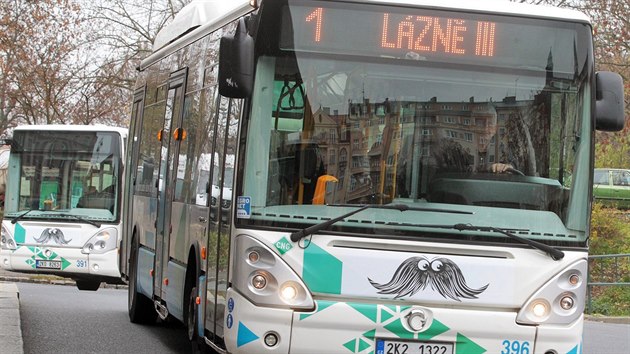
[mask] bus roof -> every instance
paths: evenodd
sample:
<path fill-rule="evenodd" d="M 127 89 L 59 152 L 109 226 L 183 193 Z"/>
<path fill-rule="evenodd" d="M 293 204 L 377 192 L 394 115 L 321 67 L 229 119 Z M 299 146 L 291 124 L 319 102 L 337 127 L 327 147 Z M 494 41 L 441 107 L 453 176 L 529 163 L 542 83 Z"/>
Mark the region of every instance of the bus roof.
<path fill-rule="evenodd" d="M 153 47 L 153 54 L 143 60 L 138 69 L 142 70 L 161 58 L 180 48 L 201 38 L 207 34 L 244 15 L 254 10 L 253 2 L 260 4 L 270 0 L 194 0 L 190 4 L 186 5 L 175 17 L 171 23 L 164 28 L 157 34 Z M 586 23 L 590 23 L 590 19 L 584 14 L 576 10 L 540 5 L 518 3 L 505 0 L 407 0 L 342 0 L 344 2 L 380 4 L 394 6 L 421 6 L 438 9 L 488 13 L 535 18 L 551 19 Z M 339 0 L 321 0 L 319 1 L 340 2 Z"/>
<path fill-rule="evenodd" d="M 563 20 L 590 23 L 590 19 L 583 13 L 575 10 L 542 5 L 537 5 L 513 2 L 505 0 L 476 0 L 472 1 L 468 0 L 346 0 L 345 2 L 367 3 L 391 5 L 416 6 L 423 6 L 437 9 L 460 10 L 467 12 L 478 12 L 509 15 L 524 17 L 541 18 Z M 335 0 L 322 0 L 325 1 L 337 1 Z"/>
<path fill-rule="evenodd" d="M 84 131 L 88 132 L 99 131 L 116 132 L 125 138 L 128 134 L 128 130 L 125 128 L 115 127 L 103 125 L 22 125 L 15 128 L 14 131 L 40 131 L 44 130 L 51 131 Z"/>

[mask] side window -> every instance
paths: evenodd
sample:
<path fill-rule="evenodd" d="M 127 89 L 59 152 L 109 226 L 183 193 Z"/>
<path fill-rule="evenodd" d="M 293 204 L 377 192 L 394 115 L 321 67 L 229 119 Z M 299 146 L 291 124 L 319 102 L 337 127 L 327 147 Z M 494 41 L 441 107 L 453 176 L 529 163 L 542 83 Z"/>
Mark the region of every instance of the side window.
<path fill-rule="evenodd" d="M 135 193 L 155 197 L 157 192 L 156 188 L 159 164 L 160 160 L 161 144 L 157 137 L 157 133 L 162 129 L 162 125 L 166 111 L 166 98 L 165 96 L 156 102 L 145 107 L 140 139 L 138 146 L 138 160 Z"/>
<path fill-rule="evenodd" d="M 627 186 L 628 184 L 627 174 L 623 171 L 612 171 L 613 185 L 618 186 Z"/>
<path fill-rule="evenodd" d="M 198 142 L 198 136 L 195 131 L 199 125 L 200 114 L 199 113 L 200 107 L 198 103 L 200 101 L 201 91 L 197 91 L 186 95 L 184 105 L 184 112 L 182 125 L 184 137 L 182 138 L 179 149 L 178 165 L 175 190 L 174 201 L 183 202 L 189 202 L 191 197 L 189 192 L 192 182 L 193 161 L 196 146 Z"/>
<path fill-rule="evenodd" d="M 597 170 L 595 171 L 594 172 L 594 184 L 599 185 L 608 185 L 608 171 L 606 170 Z"/>

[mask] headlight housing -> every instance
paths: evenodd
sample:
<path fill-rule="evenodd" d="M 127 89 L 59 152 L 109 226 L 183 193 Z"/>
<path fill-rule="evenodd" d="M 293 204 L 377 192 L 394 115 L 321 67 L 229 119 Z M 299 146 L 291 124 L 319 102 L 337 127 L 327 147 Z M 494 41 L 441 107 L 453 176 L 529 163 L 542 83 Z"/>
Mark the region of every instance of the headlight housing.
<path fill-rule="evenodd" d="M 585 303 L 587 284 L 587 261 L 582 259 L 568 267 L 550 280 L 533 295 L 522 307 L 517 316 L 517 322 L 521 324 L 570 324 L 579 318 L 583 312 Z"/>
<path fill-rule="evenodd" d="M 296 310 L 313 310 L 315 305 L 311 295 L 306 286 L 300 278 L 287 263 L 265 245 L 259 241 L 247 235 L 237 235 L 235 243 L 235 250 L 234 257 L 238 257 L 233 268 L 235 272 L 233 286 L 248 299 L 257 306 L 286 307 Z"/>
<path fill-rule="evenodd" d="M 109 229 L 102 230 L 96 234 L 87 241 L 82 248 L 81 252 L 84 254 L 101 254 L 116 249 L 117 245 L 117 231 L 112 228 L 107 228 Z"/>
<path fill-rule="evenodd" d="M 0 247 L 1 249 L 10 250 L 15 250 L 17 249 L 17 245 L 13 237 L 13 236 L 6 227 L 7 226 L 3 225 L 2 226 L 0 234 Z"/>

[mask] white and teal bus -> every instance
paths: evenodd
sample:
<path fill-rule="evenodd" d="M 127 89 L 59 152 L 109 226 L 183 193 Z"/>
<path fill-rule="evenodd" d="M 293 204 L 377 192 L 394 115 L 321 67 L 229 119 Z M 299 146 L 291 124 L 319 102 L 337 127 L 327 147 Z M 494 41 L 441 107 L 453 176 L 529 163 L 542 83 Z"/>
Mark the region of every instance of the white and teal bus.
<path fill-rule="evenodd" d="M 16 272 L 56 275 L 73 279 L 80 290 L 97 290 L 102 282 L 121 283 L 119 261 L 121 237 L 124 146 L 127 138 L 127 129 L 103 126 L 71 125 L 34 125 L 16 127 L 10 142 L 11 148 L 7 176 L 4 217 L 2 223 L 0 259 L 0 268 Z"/>
<path fill-rule="evenodd" d="M 127 160 L 123 276 L 129 281 L 129 315 L 132 323 L 174 318 L 185 323 L 194 348 L 201 344 L 221 353 L 527 354 L 581 353 L 585 297 L 595 129 L 615 131 L 623 127 L 623 82 L 618 74 L 594 71 L 591 23 L 585 15 L 574 11 L 507 2 L 422 0 L 290 0 L 224 1 L 193 1 L 157 36 L 152 54 L 140 64 L 132 115 Z"/>

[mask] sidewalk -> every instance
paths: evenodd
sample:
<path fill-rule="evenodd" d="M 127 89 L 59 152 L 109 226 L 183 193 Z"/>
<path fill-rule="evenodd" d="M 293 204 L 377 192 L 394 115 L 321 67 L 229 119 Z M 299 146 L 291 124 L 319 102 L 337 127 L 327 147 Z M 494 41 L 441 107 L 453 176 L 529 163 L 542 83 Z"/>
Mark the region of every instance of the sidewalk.
<path fill-rule="evenodd" d="M 16 283 L 20 282 L 53 284 L 66 285 L 75 285 L 75 281 L 54 276 L 17 273 L 0 269 L 0 351 L 4 354 L 23 354 L 23 341 L 21 327 L 19 300 L 19 291 Z"/>
<path fill-rule="evenodd" d="M 23 345 L 19 307 L 19 293 L 16 284 L 7 282 L 0 281 L 0 347 L 3 353 L 12 354 L 23 354 Z"/>

